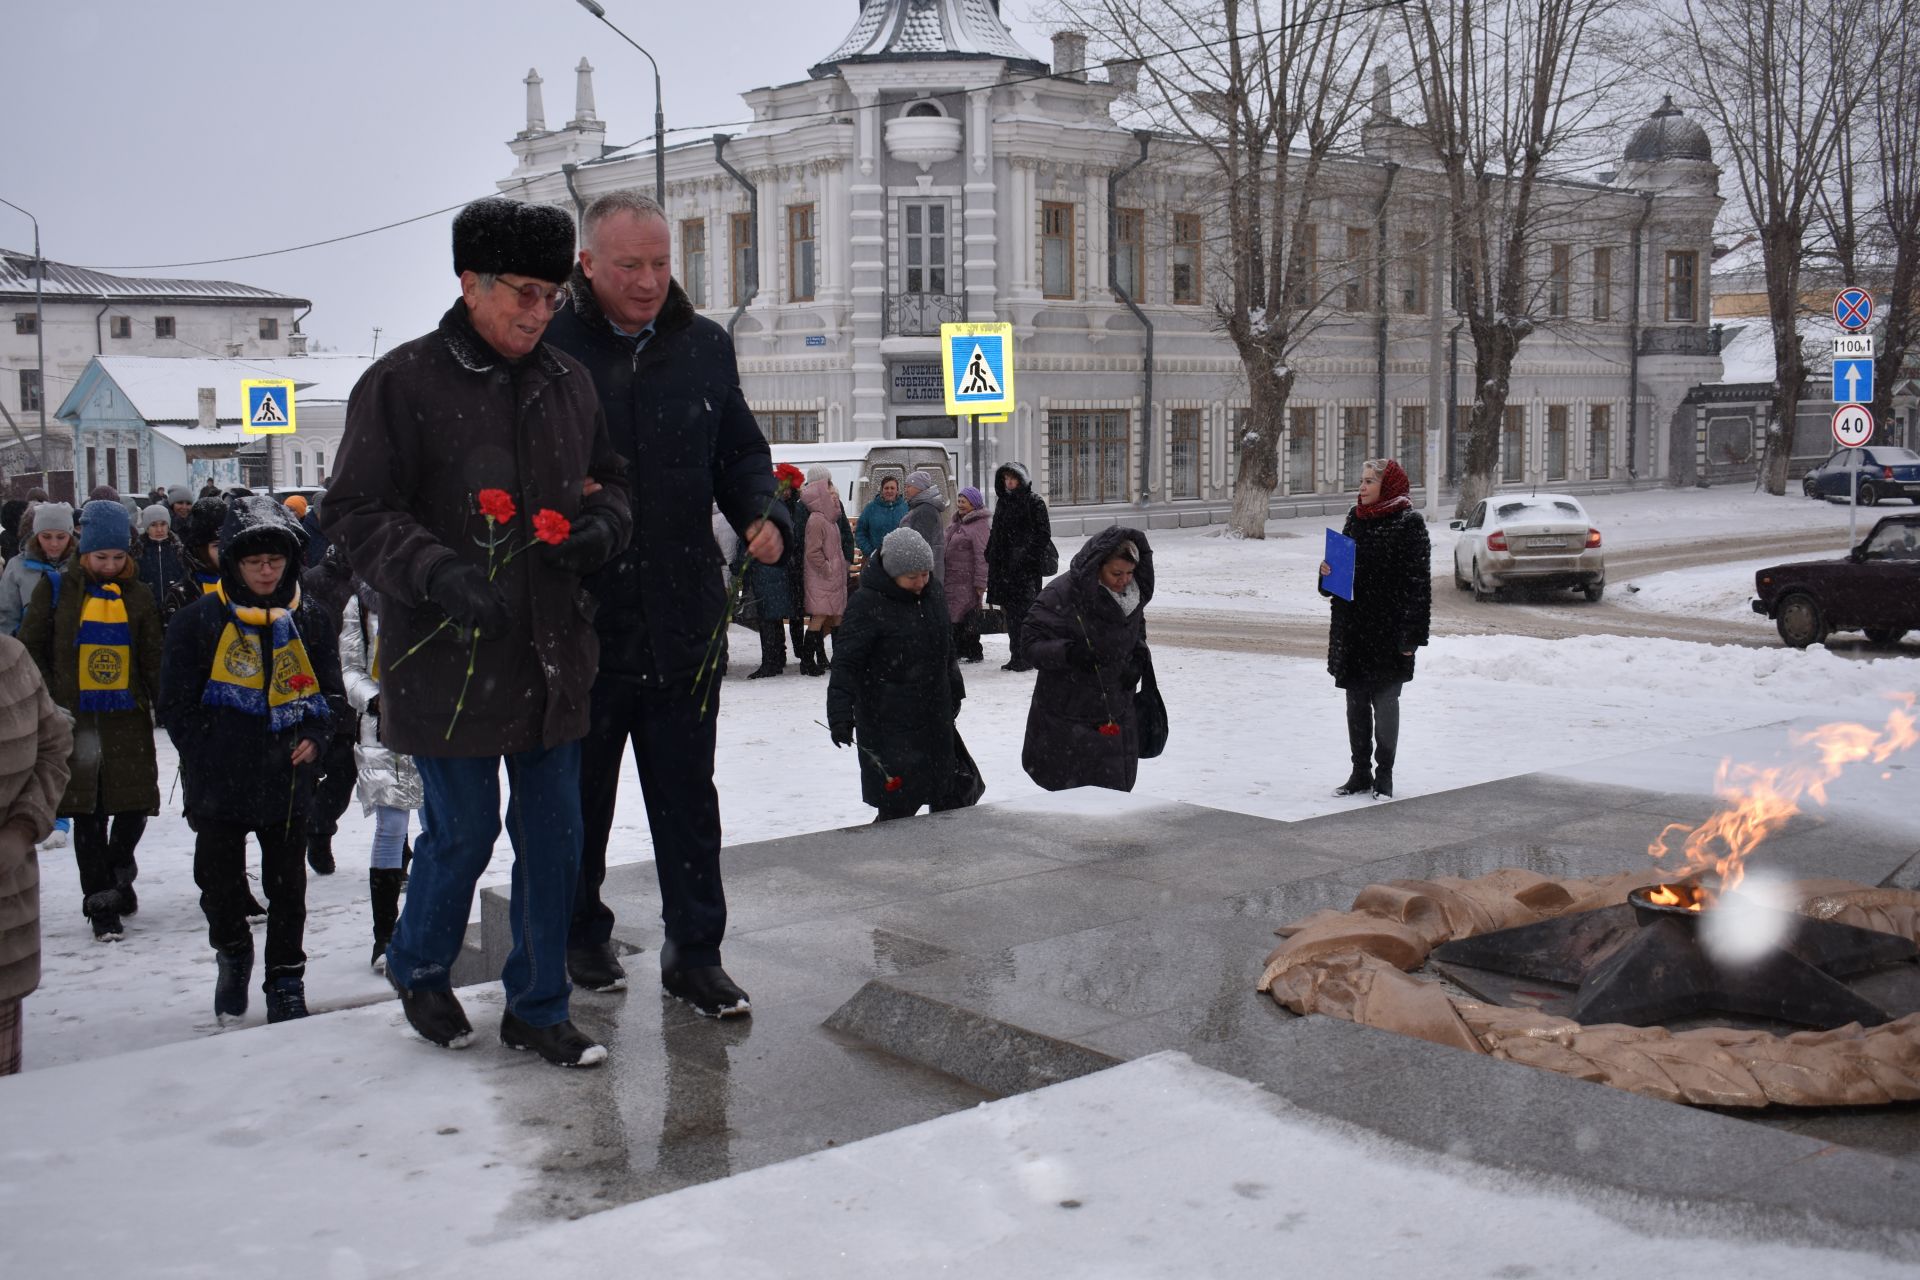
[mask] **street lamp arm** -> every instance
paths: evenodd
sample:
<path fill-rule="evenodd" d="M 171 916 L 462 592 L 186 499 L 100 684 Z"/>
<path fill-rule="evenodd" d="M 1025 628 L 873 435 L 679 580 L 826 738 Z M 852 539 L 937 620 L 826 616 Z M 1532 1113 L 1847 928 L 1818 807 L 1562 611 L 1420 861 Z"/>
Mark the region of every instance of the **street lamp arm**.
<path fill-rule="evenodd" d="M 663 93 L 659 67 L 653 55 L 644 47 L 640 45 L 607 18 L 604 7 L 595 0 L 578 0 L 579 4 L 627 43 L 647 58 L 654 75 L 656 98 L 655 123 L 655 156 L 656 202 L 665 208 L 664 133 Z"/>

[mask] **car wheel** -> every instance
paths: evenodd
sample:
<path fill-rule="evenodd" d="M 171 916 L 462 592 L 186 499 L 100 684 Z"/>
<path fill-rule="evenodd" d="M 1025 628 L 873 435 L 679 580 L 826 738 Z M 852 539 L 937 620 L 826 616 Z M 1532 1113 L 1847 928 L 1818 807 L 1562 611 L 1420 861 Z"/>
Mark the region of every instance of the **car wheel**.
<path fill-rule="evenodd" d="M 1858 500 L 1860 505 L 1869 506 L 1876 506 L 1879 500 L 1879 495 L 1875 486 L 1869 482 L 1862 482 L 1859 486 Z"/>
<path fill-rule="evenodd" d="M 1487 603 L 1493 601 L 1496 590 L 1485 585 L 1476 560 L 1472 565 L 1471 574 L 1471 588 L 1474 599 L 1477 603 Z"/>
<path fill-rule="evenodd" d="M 1904 628 L 1889 628 L 1868 628 L 1865 632 L 1866 637 L 1870 643 L 1877 646 L 1888 647 L 1898 644 L 1907 632 Z"/>
<path fill-rule="evenodd" d="M 1804 496 L 1810 498 L 1815 498 L 1819 496 L 1816 485 L 1811 477 L 1803 478 L 1803 483 L 1802 487 Z"/>
<path fill-rule="evenodd" d="M 1602 599 L 1606 584 L 1602 581 L 1588 584 L 1582 588 L 1585 599 L 1590 603 L 1597 603 Z"/>
<path fill-rule="evenodd" d="M 1775 617 L 1777 630 L 1782 640 L 1791 647 L 1803 649 L 1824 640 L 1829 630 L 1818 602 L 1803 592 L 1795 592 L 1782 599 L 1777 606 Z"/>

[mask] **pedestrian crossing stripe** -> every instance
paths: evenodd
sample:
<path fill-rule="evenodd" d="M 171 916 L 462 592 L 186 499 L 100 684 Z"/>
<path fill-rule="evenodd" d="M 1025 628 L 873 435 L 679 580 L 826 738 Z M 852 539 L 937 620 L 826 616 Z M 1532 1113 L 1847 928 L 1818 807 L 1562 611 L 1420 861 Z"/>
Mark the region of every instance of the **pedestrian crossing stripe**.
<path fill-rule="evenodd" d="M 1009 413 L 1014 406 L 1012 325 L 1005 323 L 960 323 L 941 326 L 942 372 L 947 412 L 952 415 L 999 415 Z"/>
<path fill-rule="evenodd" d="M 286 434 L 296 432 L 295 383 L 290 379 L 249 379 L 242 381 L 243 432 L 247 434 Z"/>

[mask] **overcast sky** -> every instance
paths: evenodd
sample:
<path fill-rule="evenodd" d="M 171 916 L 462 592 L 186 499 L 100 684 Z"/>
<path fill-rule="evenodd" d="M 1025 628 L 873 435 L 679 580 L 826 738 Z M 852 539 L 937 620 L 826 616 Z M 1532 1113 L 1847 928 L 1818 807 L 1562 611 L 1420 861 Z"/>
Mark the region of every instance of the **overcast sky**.
<path fill-rule="evenodd" d="M 506 143 L 524 125 L 524 78 L 530 65 L 543 76 L 547 124 L 558 128 L 574 114 L 574 66 L 587 56 L 609 145 L 652 134 L 653 88 L 647 61 L 572 0 L 323 0 L 302 4 L 227 0 L 10 0 L 0 21 L 13 123 L 0 157 L 0 195 L 37 215 L 47 258 L 109 270 L 252 254 L 363 230 L 485 195 L 513 169 Z M 796 80 L 838 44 L 858 14 L 855 0 L 604 0 L 609 18 L 660 60 L 667 127 L 696 126 L 695 138 L 746 115 L 741 91 Z M 453 298 L 448 214 L 336 245 L 244 261 L 132 273 L 240 280 L 315 302 L 302 330 L 332 350 L 366 351 L 380 325 L 382 350 L 430 328 Z M 1033 0 L 1006 0 L 1002 7 L 1017 38 L 1044 62 L 1050 41 L 1025 17 Z M 31 249 L 31 224 L 0 205 L 0 246 Z"/>

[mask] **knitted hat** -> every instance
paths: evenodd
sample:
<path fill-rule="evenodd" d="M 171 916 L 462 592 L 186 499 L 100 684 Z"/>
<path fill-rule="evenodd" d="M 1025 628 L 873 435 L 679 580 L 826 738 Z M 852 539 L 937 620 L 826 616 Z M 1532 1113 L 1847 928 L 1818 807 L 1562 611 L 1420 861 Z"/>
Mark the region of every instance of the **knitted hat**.
<path fill-rule="evenodd" d="M 217 541 L 227 513 L 226 500 L 218 497 L 200 498 L 194 503 L 187 519 L 183 539 L 189 548 L 197 553 L 209 544 Z"/>
<path fill-rule="evenodd" d="M 106 500 L 118 502 L 121 498 L 116 489 L 109 485 L 103 484 L 94 487 L 89 494 L 89 500 Z"/>
<path fill-rule="evenodd" d="M 301 495 L 295 494 L 287 497 L 284 501 L 284 505 L 297 517 L 305 517 L 308 507 L 306 498 Z"/>
<path fill-rule="evenodd" d="M 553 206 L 520 202 L 500 197 L 484 197 L 466 206 L 453 221 L 453 265 L 456 273 L 471 271 L 483 274 L 513 274 L 558 284 L 567 280 L 574 264 L 574 229 L 572 216 Z"/>
<path fill-rule="evenodd" d="M 976 486 L 966 486 L 959 490 L 959 496 L 967 501 L 973 509 L 978 510 L 984 508 L 984 501 L 982 493 Z"/>
<path fill-rule="evenodd" d="M 180 503 L 191 503 L 195 500 L 192 492 L 187 485 L 175 484 L 166 489 L 166 499 L 169 504 Z"/>
<path fill-rule="evenodd" d="M 140 525 L 143 530 L 155 523 L 162 523 L 171 524 L 171 513 L 167 505 L 155 504 L 145 508 L 140 515 Z"/>
<path fill-rule="evenodd" d="M 232 564 L 247 556 L 276 553 L 286 555 L 291 560 L 300 558 L 307 540 L 306 532 L 282 504 L 267 496 L 250 496 L 230 500 L 217 536 L 223 566 Z M 197 503 L 194 514 L 197 518 L 199 507 Z"/>
<path fill-rule="evenodd" d="M 912 488 L 920 490 L 925 490 L 933 487 L 933 480 L 931 474 L 923 470 L 916 470 L 905 477 L 902 488 Z"/>
<path fill-rule="evenodd" d="M 29 516 L 32 537 L 47 532 L 63 532 L 72 533 L 74 529 L 74 515 L 72 507 L 64 502 L 44 502 L 32 507 Z"/>
<path fill-rule="evenodd" d="M 78 551 L 83 555 L 93 552 L 115 550 L 128 551 L 132 538 L 131 517 L 122 504 L 116 500 L 96 499 L 85 504 L 80 514 Z"/>
<path fill-rule="evenodd" d="M 933 568 L 933 554 L 925 539 L 916 530 L 903 526 L 889 533 L 882 541 L 880 557 L 885 572 L 894 577 L 923 572 L 931 572 Z"/>
<path fill-rule="evenodd" d="M 807 471 L 806 476 L 807 482 L 812 483 L 824 480 L 831 481 L 831 473 L 829 468 L 822 464 L 816 464 Z"/>

